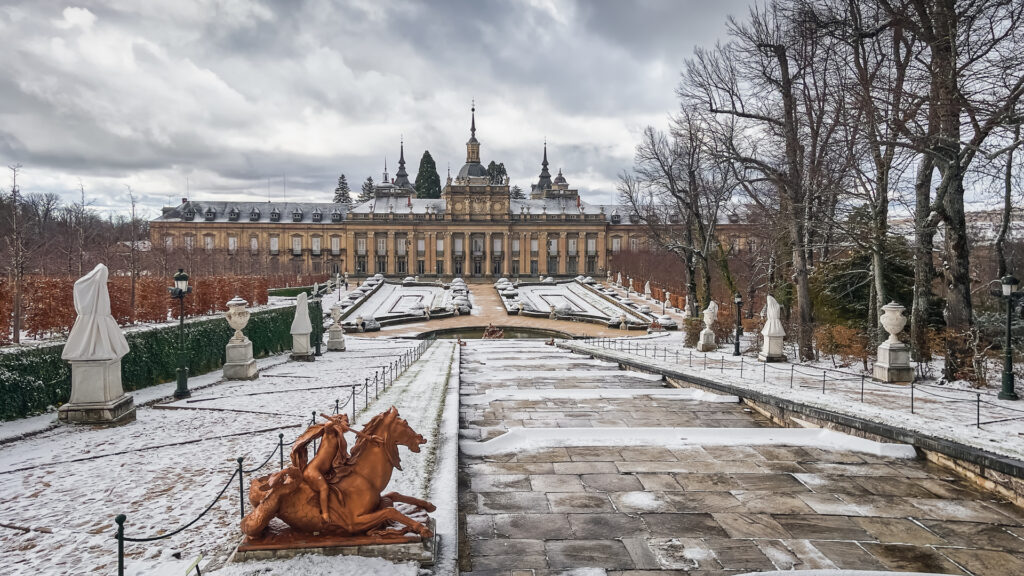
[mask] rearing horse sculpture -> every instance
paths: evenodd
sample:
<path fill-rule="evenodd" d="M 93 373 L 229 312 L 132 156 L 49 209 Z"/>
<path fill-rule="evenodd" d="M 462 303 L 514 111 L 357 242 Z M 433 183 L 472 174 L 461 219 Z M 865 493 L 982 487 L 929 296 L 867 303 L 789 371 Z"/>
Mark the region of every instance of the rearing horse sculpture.
<path fill-rule="evenodd" d="M 374 535 L 379 536 L 399 535 L 412 531 L 427 539 L 434 535 L 428 527 L 393 508 L 395 501 L 410 504 L 431 512 L 436 509 L 430 502 L 394 492 L 382 495 L 381 491 L 389 484 L 394 469 L 402 470 L 398 450 L 400 444 L 417 454 L 425 441 L 393 407 L 371 419 L 357 436 L 351 455 L 345 458 L 343 438 L 330 438 L 347 430 L 347 419 L 329 417 L 326 425 L 314 425 L 301 436 L 292 453 L 293 465 L 273 474 L 255 479 L 251 484 L 249 497 L 254 509 L 240 522 L 243 533 L 252 538 L 260 537 L 272 518 L 277 517 L 298 532 L 325 533 L 340 536 Z M 312 473 L 305 461 L 307 443 L 318 437 L 325 438 L 315 461 L 331 463 L 328 470 L 314 468 Z M 386 525 L 393 521 L 405 526 L 406 530 L 386 530 Z M 326 498 L 322 498 L 321 480 L 327 484 Z"/>

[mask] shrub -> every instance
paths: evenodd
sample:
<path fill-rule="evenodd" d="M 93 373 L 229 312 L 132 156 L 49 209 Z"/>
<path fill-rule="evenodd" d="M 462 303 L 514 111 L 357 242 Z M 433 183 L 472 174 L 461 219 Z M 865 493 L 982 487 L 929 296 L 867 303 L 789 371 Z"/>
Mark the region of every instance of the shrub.
<path fill-rule="evenodd" d="M 61 359 L 63 343 L 35 348 L 23 349 L 0 354 L 0 420 L 9 420 L 45 411 L 47 407 L 62 404 L 70 397 L 70 364 Z M 122 358 L 122 382 L 126 391 L 135 390 L 176 379 L 178 361 L 178 325 L 125 334 L 131 351 Z M 219 368 L 224 364 L 225 346 L 234 332 L 223 318 L 185 321 L 185 354 L 190 375 L 199 375 Z M 245 332 L 253 344 L 254 357 L 262 357 L 291 349 L 290 325 L 294 316 L 294 306 L 253 312 Z M 309 304 L 315 330 L 317 323 L 315 319 L 324 317 L 319 300 Z"/>
<path fill-rule="evenodd" d="M 702 318 L 687 318 L 684 320 L 683 327 L 685 332 L 684 345 L 688 347 L 696 347 L 698 343 L 700 331 L 704 328 L 704 324 Z"/>

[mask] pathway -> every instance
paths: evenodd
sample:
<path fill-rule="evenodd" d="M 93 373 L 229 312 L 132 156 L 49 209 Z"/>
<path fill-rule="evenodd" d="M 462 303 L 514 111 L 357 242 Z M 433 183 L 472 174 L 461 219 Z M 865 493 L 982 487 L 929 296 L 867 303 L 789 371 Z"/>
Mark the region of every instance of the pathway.
<path fill-rule="evenodd" d="M 467 576 L 513 576 L 562 574 L 571 569 L 592 568 L 587 574 L 739 574 L 750 571 L 802 569 L 887 570 L 998 576 L 1024 573 L 1024 512 L 978 492 L 937 467 L 918 460 L 875 456 L 847 448 L 821 447 L 813 437 L 799 446 L 768 442 L 745 446 L 774 430 L 764 418 L 741 405 L 667 389 L 647 376 L 531 341 L 472 341 L 462 349 L 461 374 L 460 567 Z M 586 431 L 619 429 L 621 436 L 596 434 L 609 444 L 596 446 Z M 716 435 L 698 434 L 688 444 L 686 429 L 715 427 Z M 509 439 L 502 450 L 486 450 L 494 438 Z M 541 430 L 503 437 L 506 430 Z"/>

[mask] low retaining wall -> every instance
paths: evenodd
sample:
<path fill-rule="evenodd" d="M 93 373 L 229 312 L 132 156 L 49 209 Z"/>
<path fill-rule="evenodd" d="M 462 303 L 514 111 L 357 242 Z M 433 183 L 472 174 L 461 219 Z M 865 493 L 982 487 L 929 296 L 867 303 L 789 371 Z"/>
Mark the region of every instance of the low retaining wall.
<path fill-rule="evenodd" d="M 962 476 L 980 488 L 996 493 L 1020 506 L 1024 506 L 1024 462 L 1019 460 L 946 439 L 915 431 L 803 404 L 778 396 L 750 390 L 676 370 L 650 366 L 644 359 L 613 351 L 599 350 L 573 343 L 559 343 L 560 347 L 600 359 L 617 363 L 624 368 L 663 375 L 671 385 L 695 387 L 714 392 L 738 396 L 742 402 L 784 427 L 821 427 L 869 439 L 901 442 L 914 446 L 923 457 Z"/>

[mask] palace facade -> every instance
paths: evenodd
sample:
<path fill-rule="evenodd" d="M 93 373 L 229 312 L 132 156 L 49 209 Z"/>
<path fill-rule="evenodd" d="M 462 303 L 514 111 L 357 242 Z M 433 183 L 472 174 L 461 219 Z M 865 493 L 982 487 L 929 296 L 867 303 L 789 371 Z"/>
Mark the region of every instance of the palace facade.
<path fill-rule="evenodd" d="M 571 188 L 561 172 L 551 179 L 545 142 L 541 171 L 528 199 L 510 199 L 509 180 L 493 182 L 480 160 L 480 143 L 475 137 L 475 108 L 472 113 L 466 161 L 454 178 L 449 174 L 440 199 L 418 199 L 405 167 L 403 142 L 400 151 L 399 169 L 392 180 L 386 172 L 372 199 L 347 209 L 342 205 L 330 203 L 187 201 L 165 210 L 149 224 L 153 250 L 185 251 L 192 259 L 214 254 L 263 262 L 268 272 L 308 274 L 343 273 L 356 277 L 379 273 L 389 276 L 451 276 L 488 277 L 604 275 L 611 255 L 627 248 L 637 249 L 647 239 L 642 226 L 632 222 L 619 206 L 583 203 L 576 189 Z"/>

